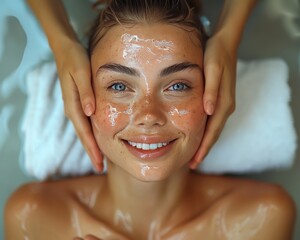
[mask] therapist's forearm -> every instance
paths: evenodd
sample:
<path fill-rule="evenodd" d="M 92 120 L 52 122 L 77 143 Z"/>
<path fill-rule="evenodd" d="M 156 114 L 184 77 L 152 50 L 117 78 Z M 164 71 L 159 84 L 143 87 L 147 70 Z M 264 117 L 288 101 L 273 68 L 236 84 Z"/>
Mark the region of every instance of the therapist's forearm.
<path fill-rule="evenodd" d="M 228 47 L 229 47 L 233 50 L 237 50 L 242 36 L 245 25 L 257 1 L 258 0 L 224 0 L 224 4 L 217 23 L 212 36 L 217 36 L 221 37 Z"/>
<path fill-rule="evenodd" d="M 29 5 L 39 21 L 47 37 L 50 46 L 54 53 L 56 52 L 58 53 L 63 47 L 64 43 L 74 41 L 78 41 L 76 34 L 71 26 L 65 9 L 62 1 L 58 0 L 27 0 L 28 4 Z"/>

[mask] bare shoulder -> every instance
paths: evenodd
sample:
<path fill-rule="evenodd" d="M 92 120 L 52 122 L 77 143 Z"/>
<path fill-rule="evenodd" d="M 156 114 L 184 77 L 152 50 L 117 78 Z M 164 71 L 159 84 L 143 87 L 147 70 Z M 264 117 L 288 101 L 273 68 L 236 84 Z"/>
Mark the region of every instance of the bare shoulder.
<path fill-rule="evenodd" d="M 39 239 L 43 236 L 46 236 L 42 239 L 48 239 L 48 235 L 52 236 L 52 239 L 60 239 L 57 235 L 60 231 L 61 227 L 65 226 L 67 208 L 66 207 L 66 198 L 59 189 L 59 185 L 56 192 L 54 186 L 59 184 L 43 183 L 27 183 L 16 190 L 7 201 L 5 208 L 5 234 L 7 240 L 14 239 Z M 55 220 L 54 216 L 59 212 L 59 217 Z M 51 232 L 51 229 L 57 229 Z"/>
<path fill-rule="evenodd" d="M 296 211 L 294 202 L 288 193 L 281 186 L 274 184 L 240 178 L 222 176 L 206 175 L 201 175 L 197 176 L 193 175 L 191 181 L 193 183 L 194 201 L 198 202 L 206 203 L 204 208 L 198 210 L 199 216 L 194 225 L 198 226 L 200 222 L 207 229 L 214 229 L 210 232 L 205 232 L 206 239 L 233 239 L 264 240 L 268 239 L 277 240 L 291 240 L 295 222 L 295 215 Z M 200 206 L 195 203 L 194 206 Z M 203 235 L 197 235 L 198 237 Z"/>
<path fill-rule="evenodd" d="M 78 200 L 76 193 L 80 191 L 81 187 L 83 190 L 85 186 L 93 185 L 93 181 L 90 181 L 86 178 L 80 178 L 78 179 L 74 179 L 58 181 L 41 182 L 33 183 L 28 183 L 22 186 L 15 191 L 8 200 L 5 207 L 5 235 L 7 240 L 14 239 L 61 239 L 63 231 L 66 235 L 73 230 L 69 227 L 73 225 L 70 217 L 72 208 Z"/>
<path fill-rule="evenodd" d="M 280 240 L 284 239 L 287 240 L 292 239 L 293 230 L 295 221 L 295 212 L 296 214 L 295 204 L 290 195 L 280 185 L 249 180 L 232 178 L 228 180 L 229 188 L 229 194 L 224 199 L 224 208 L 219 212 L 221 213 L 220 217 L 223 221 L 222 227 L 224 235 L 230 238 L 246 239 L 265 240 L 265 239 Z"/>

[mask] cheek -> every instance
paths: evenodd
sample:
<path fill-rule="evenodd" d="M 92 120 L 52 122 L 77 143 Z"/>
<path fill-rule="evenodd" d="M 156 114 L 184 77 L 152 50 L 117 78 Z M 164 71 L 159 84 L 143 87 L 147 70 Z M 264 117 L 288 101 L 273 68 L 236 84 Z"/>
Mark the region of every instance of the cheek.
<path fill-rule="evenodd" d="M 97 133 L 101 136 L 107 136 L 116 134 L 127 126 L 130 120 L 130 115 L 132 110 L 126 105 L 118 104 L 114 104 L 109 102 L 105 102 L 102 98 L 97 104 L 96 111 L 92 118 L 92 124 L 94 131 L 95 135 L 97 135 Z"/>
<path fill-rule="evenodd" d="M 170 107 L 170 109 L 168 113 L 170 121 L 171 121 L 174 126 L 175 127 L 179 130 L 186 135 L 195 135 L 199 137 L 200 136 L 202 137 L 204 130 L 207 117 L 206 113 L 204 111 L 202 103 L 197 98 L 197 101 L 191 101 L 188 103 L 181 105 Z"/>

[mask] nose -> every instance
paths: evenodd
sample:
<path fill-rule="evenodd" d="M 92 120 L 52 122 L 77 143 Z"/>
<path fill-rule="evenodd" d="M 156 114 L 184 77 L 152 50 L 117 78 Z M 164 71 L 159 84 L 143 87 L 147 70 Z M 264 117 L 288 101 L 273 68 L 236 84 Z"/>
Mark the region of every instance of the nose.
<path fill-rule="evenodd" d="M 167 119 L 165 114 L 163 110 L 163 104 L 158 100 L 156 96 L 148 96 L 136 102 L 135 110 L 133 114 L 134 122 L 135 125 L 145 127 L 150 127 L 161 126 L 165 125 Z"/>

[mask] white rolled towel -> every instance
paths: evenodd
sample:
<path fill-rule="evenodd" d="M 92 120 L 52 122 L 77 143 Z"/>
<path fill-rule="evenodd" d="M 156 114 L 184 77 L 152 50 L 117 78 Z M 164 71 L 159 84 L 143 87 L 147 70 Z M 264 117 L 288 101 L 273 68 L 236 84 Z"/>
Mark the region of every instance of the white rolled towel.
<path fill-rule="evenodd" d="M 288 68 L 284 61 L 277 59 L 270 59 L 266 60 L 252 61 L 247 62 L 239 60 L 237 70 L 236 110 L 227 122 L 219 140 L 199 168 L 202 172 L 215 173 L 231 173 L 256 172 L 276 168 L 285 168 L 292 165 L 297 146 L 297 139 L 291 111 L 289 104 L 290 98 L 290 90 L 288 84 Z M 32 176 L 40 180 L 55 177 L 73 176 L 86 174 L 93 171 L 91 163 L 75 132 L 71 122 L 64 117 L 63 104 L 59 82 L 57 78 L 55 63 L 51 62 L 41 65 L 29 73 L 26 79 L 28 99 L 21 129 L 24 137 L 23 148 L 20 160 L 22 167 L 27 175 Z"/>

